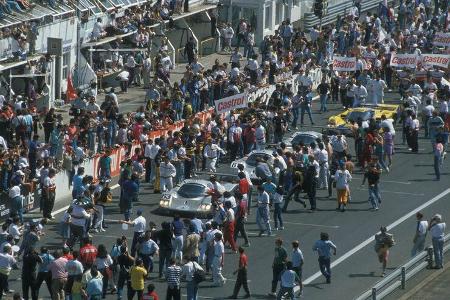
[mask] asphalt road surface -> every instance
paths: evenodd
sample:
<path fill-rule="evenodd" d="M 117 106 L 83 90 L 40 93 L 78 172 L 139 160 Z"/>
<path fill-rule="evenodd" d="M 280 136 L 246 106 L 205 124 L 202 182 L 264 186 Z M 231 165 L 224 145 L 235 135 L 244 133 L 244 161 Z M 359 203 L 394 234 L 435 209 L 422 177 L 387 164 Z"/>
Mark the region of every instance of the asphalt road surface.
<path fill-rule="evenodd" d="M 381 225 L 386 226 L 394 235 L 397 244 L 392 248 L 389 259 L 388 272 L 405 262 L 409 258 L 415 227 L 415 212 L 422 211 L 428 220 L 434 213 L 441 213 L 445 221 L 449 219 L 450 197 L 450 189 L 448 185 L 448 160 L 444 161 L 442 181 L 434 181 L 433 157 L 429 140 L 419 139 L 419 154 L 411 154 L 405 145 L 401 145 L 401 130 L 397 126 L 396 151 L 390 173 L 383 173 L 381 180 L 382 205 L 379 211 L 372 211 L 368 202 L 367 186 L 361 186 L 363 175 L 356 170 L 351 186 L 352 199 L 345 212 L 336 211 L 335 190 L 332 198 L 328 198 L 325 190 L 318 190 L 317 211 L 313 213 L 305 209 L 298 203 L 291 201 L 288 212 L 283 215 L 286 228 L 282 231 L 275 231 L 272 237 L 259 237 L 254 213 L 250 217 L 247 225 L 251 246 L 246 249 L 249 259 L 249 285 L 253 299 L 266 299 L 270 288 L 272 277 L 271 265 L 274 253 L 274 239 L 281 236 L 290 254 L 290 242 L 298 239 L 305 258 L 303 273 L 303 279 L 306 284 L 303 298 L 308 299 L 353 299 L 369 288 L 381 278 L 381 266 L 378 262 L 374 249 L 373 236 Z M 310 249 L 321 232 L 328 232 L 332 241 L 338 246 L 337 255 L 332 258 L 332 282 L 328 285 L 318 271 L 317 255 Z M 238 256 L 227 249 L 223 274 L 229 281 L 222 287 L 213 287 L 211 282 L 200 283 L 199 299 L 222 299 L 231 295 L 236 277 L 232 275 L 238 263 Z M 147 184 L 141 184 L 140 201 L 134 207 L 144 209 L 147 222 L 152 221 L 159 225 L 163 221 L 172 218 L 154 214 L 160 199 Z M 123 231 L 118 223 L 110 222 L 106 232 L 94 235 L 94 241 L 96 245 L 103 243 L 109 250 L 118 236 L 125 235 L 131 240 L 133 230 Z M 57 232 L 57 224 L 62 215 L 62 208 L 70 203 L 68 199 L 57 204 L 58 213 L 55 222 L 46 227 L 46 235 L 40 242 L 53 249 L 61 245 L 61 239 Z M 114 191 L 114 202 L 107 207 L 105 218 L 115 220 L 122 218 L 117 205 L 119 189 L 117 187 Z M 315 123 L 321 126 L 326 126 L 326 121 L 330 115 L 338 113 L 342 109 L 336 105 L 330 105 L 331 111 L 323 114 L 314 113 Z M 166 283 L 157 279 L 157 273 L 153 273 L 147 283 L 153 282 L 160 297 L 165 298 Z M 11 275 L 10 288 L 20 292 L 20 270 L 14 270 Z M 386 102 L 393 103 L 398 99 L 398 94 L 388 93 Z M 40 290 L 40 297 L 48 297 L 47 289 L 44 284 Z M 230 172 L 228 166 L 222 164 L 217 172 Z M 115 299 L 117 295 L 108 295 L 107 299 Z M 34 218 L 38 217 L 38 213 L 27 215 Z M 183 284 L 182 295 L 187 294 Z M 239 237 L 238 244 L 243 244 L 243 240 Z M 353 140 L 349 138 L 349 144 L 353 146 Z M 315 103 L 313 108 L 316 112 L 318 108 Z M 241 297 L 245 293 L 241 289 Z M 312 130 L 320 131 L 319 127 Z M 305 130 L 312 128 L 305 126 Z"/>

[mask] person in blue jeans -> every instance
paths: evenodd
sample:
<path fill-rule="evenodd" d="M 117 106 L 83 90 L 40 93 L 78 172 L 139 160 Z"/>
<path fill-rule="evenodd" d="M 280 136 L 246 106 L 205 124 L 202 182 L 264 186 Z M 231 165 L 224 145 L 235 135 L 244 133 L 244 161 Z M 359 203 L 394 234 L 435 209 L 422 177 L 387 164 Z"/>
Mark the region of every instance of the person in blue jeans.
<path fill-rule="evenodd" d="M 322 112 L 326 112 L 327 110 L 327 106 L 328 94 L 330 90 L 330 86 L 327 82 L 326 84 L 326 78 L 324 77 L 323 76 L 321 82 L 317 87 L 317 91 L 319 94 L 320 98 L 320 102 L 321 106 L 319 111 Z"/>
<path fill-rule="evenodd" d="M 331 261 L 331 252 L 333 249 L 333 255 L 336 255 L 337 247 L 333 242 L 329 240 L 329 236 L 328 233 L 321 232 L 320 236 L 320 240 L 316 241 L 312 249 L 313 251 L 317 251 L 319 258 L 318 256 L 319 267 L 321 272 L 326 279 L 326 283 L 331 283 L 331 269 L 330 265 Z"/>
<path fill-rule="evenodd" d="M 301 125 L 304 125 L 304 116 L 305 112 L 308 114 L 311 124 L 314 125 L 311 112 L 311 106 L 312 98 L 310 93 L 309 93 L 304 97 L 303 98 L 300 107 L 301 111 L 301 115 L 300 122 L 301 120 Z"/>
<path fill-rule="evenodd" d="M 381 171 L 380 167 L 379 169 L 376 164 L 372 162 L 369 166 L 364 176 L 362 184 L 363 186 L 367 178 L 368 182 L 369 200 L 370 204 L 371 202 L 372 207 L 374 210 L 378 210 L 381 202 L 381 198 L 378 185 L 380 177 Z"/>
<path fill-rule="evenodd" d="M 274 219 L 275 229 L 278 230 L 282 230 L 284 229 L 282 215 L 283 194 L 283 188 L 280 186 L 278 186 L 273 197 L 274 213 Z M 279 224 L 281 226 L 278 226 L 278 222 Z"/>

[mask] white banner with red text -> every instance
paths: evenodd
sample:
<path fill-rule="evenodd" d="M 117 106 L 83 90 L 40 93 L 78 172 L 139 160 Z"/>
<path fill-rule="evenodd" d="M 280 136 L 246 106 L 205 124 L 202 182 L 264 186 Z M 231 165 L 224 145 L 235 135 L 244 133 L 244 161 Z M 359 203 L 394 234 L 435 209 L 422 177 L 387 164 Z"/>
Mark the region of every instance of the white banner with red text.
<path fill-rule="evenodd" d="M 450 47 L 450 32 L 448 33 L 440 32 L 436 32 L 433 41 L 433 45 L 435 46 L 439 46 Z"/>
<path fill-rule="evenodd" d="M 416 54 L 404 54 L 392 53 L 391 55 L 391 59 L 390 63 L 391 67 L 410 68 L 415 68 L 417 64 L 417 58 Z"/>
<path fill-rule="evenodd" d="M 449 66 L 450 60 L 450 55 L 442 54 L 422 54 L 420 57 L 420 61 L 422 65 L 427 66 L 437 66 L 441 67 L 446 68 Z"/>
<path fill-rule="evenodd" d="M 236 109 L 242 108 L 246 108 L 248 104 L 247 97 L 247 93 L 242 93 L 240 94 L 239 94 L 228 97 L 218 100 L 215 101 L 215 105 L 216 111 L 219 115 L 220 114 Z"/>
<path fill-rule="evenodd" d="M 333 59 L 333 70 L 336 71 L 355 71 L 356 69 L 356 58 L 354 57 L 350 57 L 334 56 Z"/>

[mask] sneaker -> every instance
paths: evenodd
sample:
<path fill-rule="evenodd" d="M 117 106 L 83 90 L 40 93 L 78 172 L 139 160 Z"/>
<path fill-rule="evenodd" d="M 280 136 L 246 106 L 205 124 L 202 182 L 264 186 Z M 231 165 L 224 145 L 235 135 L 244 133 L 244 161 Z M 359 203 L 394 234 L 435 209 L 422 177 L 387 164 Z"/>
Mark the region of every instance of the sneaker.
<path fill-rule="evenodd" d="M 278 295 L 274 292 L 270 292 L 269 294 L 268 292 L 268 296 L 275 297 Z"/>
<path fill-rule="evenodd" d="M 246 243 L 242 246 L 246 247 L 250 247 L 250 243 Z"/>
<path fill-rule="evenodd" d="M 100 228 L 100 232 L 105 232 L 106 230 L 104 228 Z"/>
<path fill-rule="evenodd" d="M 278 227 L 274 227 L 276 228 L 274 229 L 278 231 L 280 229 Z"/>
<path fill-rule="evenodd" d="M 284 230 L 284 226 L 282 226 L 278 229 L 280 230 Z"/>

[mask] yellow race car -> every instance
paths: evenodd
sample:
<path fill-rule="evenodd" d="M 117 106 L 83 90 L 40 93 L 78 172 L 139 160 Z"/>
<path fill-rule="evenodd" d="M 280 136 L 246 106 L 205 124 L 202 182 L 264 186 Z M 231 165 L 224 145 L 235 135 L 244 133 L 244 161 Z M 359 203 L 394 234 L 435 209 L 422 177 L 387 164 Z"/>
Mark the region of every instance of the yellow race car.
<path fill-rule="evenodd" d="M 365 105 L 360 107 L 347 109 L 342 113 L 338 115 L 332 116 L 329 118 L 327 128 L 327 134 L 332 135 L 341 134 L 347 136 L 353 136 L 351 128 L 351 121 L 357 122 L 358 118 L 359 119 L 364 122 L 374 118 L 378 123 L 381 119 L 381 115 L 385 115 L 387 119 L 391 119 L 396 120 L 399 105 L 389 104 L 381 104 L 376 106 L 374 105 Z"/>

